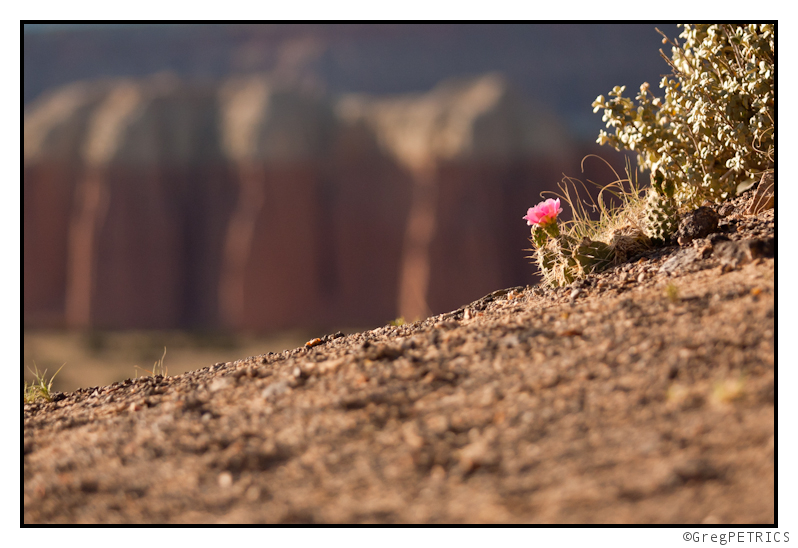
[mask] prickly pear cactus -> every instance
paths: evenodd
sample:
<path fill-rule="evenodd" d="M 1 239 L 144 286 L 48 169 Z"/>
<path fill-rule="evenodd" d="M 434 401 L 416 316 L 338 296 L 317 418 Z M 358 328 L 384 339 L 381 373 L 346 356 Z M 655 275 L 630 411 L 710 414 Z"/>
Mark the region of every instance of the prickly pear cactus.
<path fill-rule="evenodd" d="M 529 209 L 523 218 L 531 228 L 530 240 L 535 250 L 534 258 L 537 262 L 545 283 L 554 286 L 567 285 L 586 275 L 603 269 L 612 264 L 616 256 L 616 247 L 601 241 L 596 241 L 586 236 L 576 236 L 574 232 L 561 232 L 556 216 L 562 211 L 558 200 L 549 199 Z"/>
<path fill-rule="evenodd" d="M 553 286 L 567 285 L 589 273 L 599 271 L 607 266 L 612 262 L 614 254 L 612 247 L 605 243 L 583 238 L 580 242 L 567 235 L 562 235 L 555 239 L 550 239 L 543 245 L 537 247 L 536 258 L 545 280 Z"/>
<path fill-rule="evenodd" d="M 662 242 L 667 242 L 678 227 L 679 220 L 677 208 L 673 197 L 674 185 L 665 181 L 661 173 L 656 173 L 652 178 L 652 183 L 648 192 L 645 211 L 645 233 L 650 239 Z"/>
<path fill-rule="evenodd" d="M 577 247 L 573 250 L 572 255 L 577 263 L 582 274 L 587 274 L 600 270 L 609 265 L 613 258 L 613 249 L 606 243 L 583 238 Z"/>
<path fill-rule="evenodd" d="M 555 269 L 561 259 L 561 255 L 554 245 L 544 245 L 537 248 L 535 257 L 544 279 L 555 285 L 554 281 L 555 277 Z"/>

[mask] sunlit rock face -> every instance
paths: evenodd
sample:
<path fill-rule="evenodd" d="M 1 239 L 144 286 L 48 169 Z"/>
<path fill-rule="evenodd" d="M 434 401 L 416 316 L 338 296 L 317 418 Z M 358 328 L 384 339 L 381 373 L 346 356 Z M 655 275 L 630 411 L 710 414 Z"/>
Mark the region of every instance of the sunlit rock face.
<path fill-rule="evenodd" d="M 381 324 L 402 314 L 409 320 L 454 308 L 495 289 L 532 281 L 532 270 L 525 260 L 526 232 L 520 218 L 528 202 L 558 181 L 565 159 L 573 161 L 570 145 L 554 118 L 524 101 L 500 75 L 444 82 L 427 93 L 387 97 L 352 95 L 329 98 L 315 88 L 258 75 L 235 77 L 211 84 L 186 83 L 166 73 L 145 78 L 75 83 L 42 96 L 26 110 L 24 134 L 24 313 L 26 326 L 65 325 L 76 327 L 151 328 L 231 328 L 261 331 L 291 328 Z"/>

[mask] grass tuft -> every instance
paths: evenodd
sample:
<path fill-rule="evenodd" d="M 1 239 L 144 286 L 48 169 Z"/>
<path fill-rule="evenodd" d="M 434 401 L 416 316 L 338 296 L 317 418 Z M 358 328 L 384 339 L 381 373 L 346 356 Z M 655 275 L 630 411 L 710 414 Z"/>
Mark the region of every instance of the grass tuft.
<path fill-rule="evenodd" d="M 670 302 L 675 304 L 679 302 L 680 300 L 679 290 L 677 286 L 672 282 L 667 284 L 665 290 L 666 296 Z"/>
<path fill-rule="evenodd" d="M 23 403 L 34 403 L 40 399 L 48 402 L 52 401 L 52 385 L 55 377 L 65 364 L 64 363 L 48 381 L 46 375 L 47 369 L 40 373 L 34 361 L 34 370 L 28 370 L 35 376 L 35 381 L 30 384 L 24 381 L 23 390 Z"/>
<path fill-rule="evenodd" d="M 164 347 L 164 352 L 162 356 L 159 360 L 154 363 L 152 371 L 148 370 L 142 368 L 137 365 L 133 365 L 135 369 L 144 371 L 148 373 L 152 376 L 168 376 L 168 367 L 164 365 L 164 360 L 166 353 L 166 347 Z M 136 371 L 136 379 L 138 375 L 138 371 Z"/>

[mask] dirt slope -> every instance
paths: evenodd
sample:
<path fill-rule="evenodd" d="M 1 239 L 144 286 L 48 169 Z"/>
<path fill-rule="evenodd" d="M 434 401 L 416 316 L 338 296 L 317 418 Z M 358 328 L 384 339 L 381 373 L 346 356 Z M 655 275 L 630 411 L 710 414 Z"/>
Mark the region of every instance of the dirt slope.
<path fill-rule="evenodd" d="M 324 337 L 301 348 L 216 365 L 174 377 L 148 377 L 56 396 L 57 402 L 24 406 L 24 523 L 622 523 L 774 523 L 774 210 L 746 216 L 740 200 L 726 208 L 717 234 L 685 246 L 664 248 L 573 286 L 554 291 L 530 287 L 500 291 L 450 313 L 400 327 L 388 326 L 353 335 Z"/>

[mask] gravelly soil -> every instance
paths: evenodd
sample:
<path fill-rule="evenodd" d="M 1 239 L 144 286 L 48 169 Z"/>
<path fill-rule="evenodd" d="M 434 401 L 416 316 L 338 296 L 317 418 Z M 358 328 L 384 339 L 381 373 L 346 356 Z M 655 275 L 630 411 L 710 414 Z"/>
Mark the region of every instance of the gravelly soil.
<path fill-rule="evenodd" d="M 456 311 L 398 327 L 388 326 L 348 336 L 330 335 L 293 350 L 222 363 L 175 377 L 148 377 L 56 395 L 55 402 L 24 405 L 24 523 L 774 523 L 774 211 L 745 216 L 743 198 L 725 206 L 717 233 L 684 246 L 660 249 L 560 290 L 526 287 L 498 291 Z"/>

